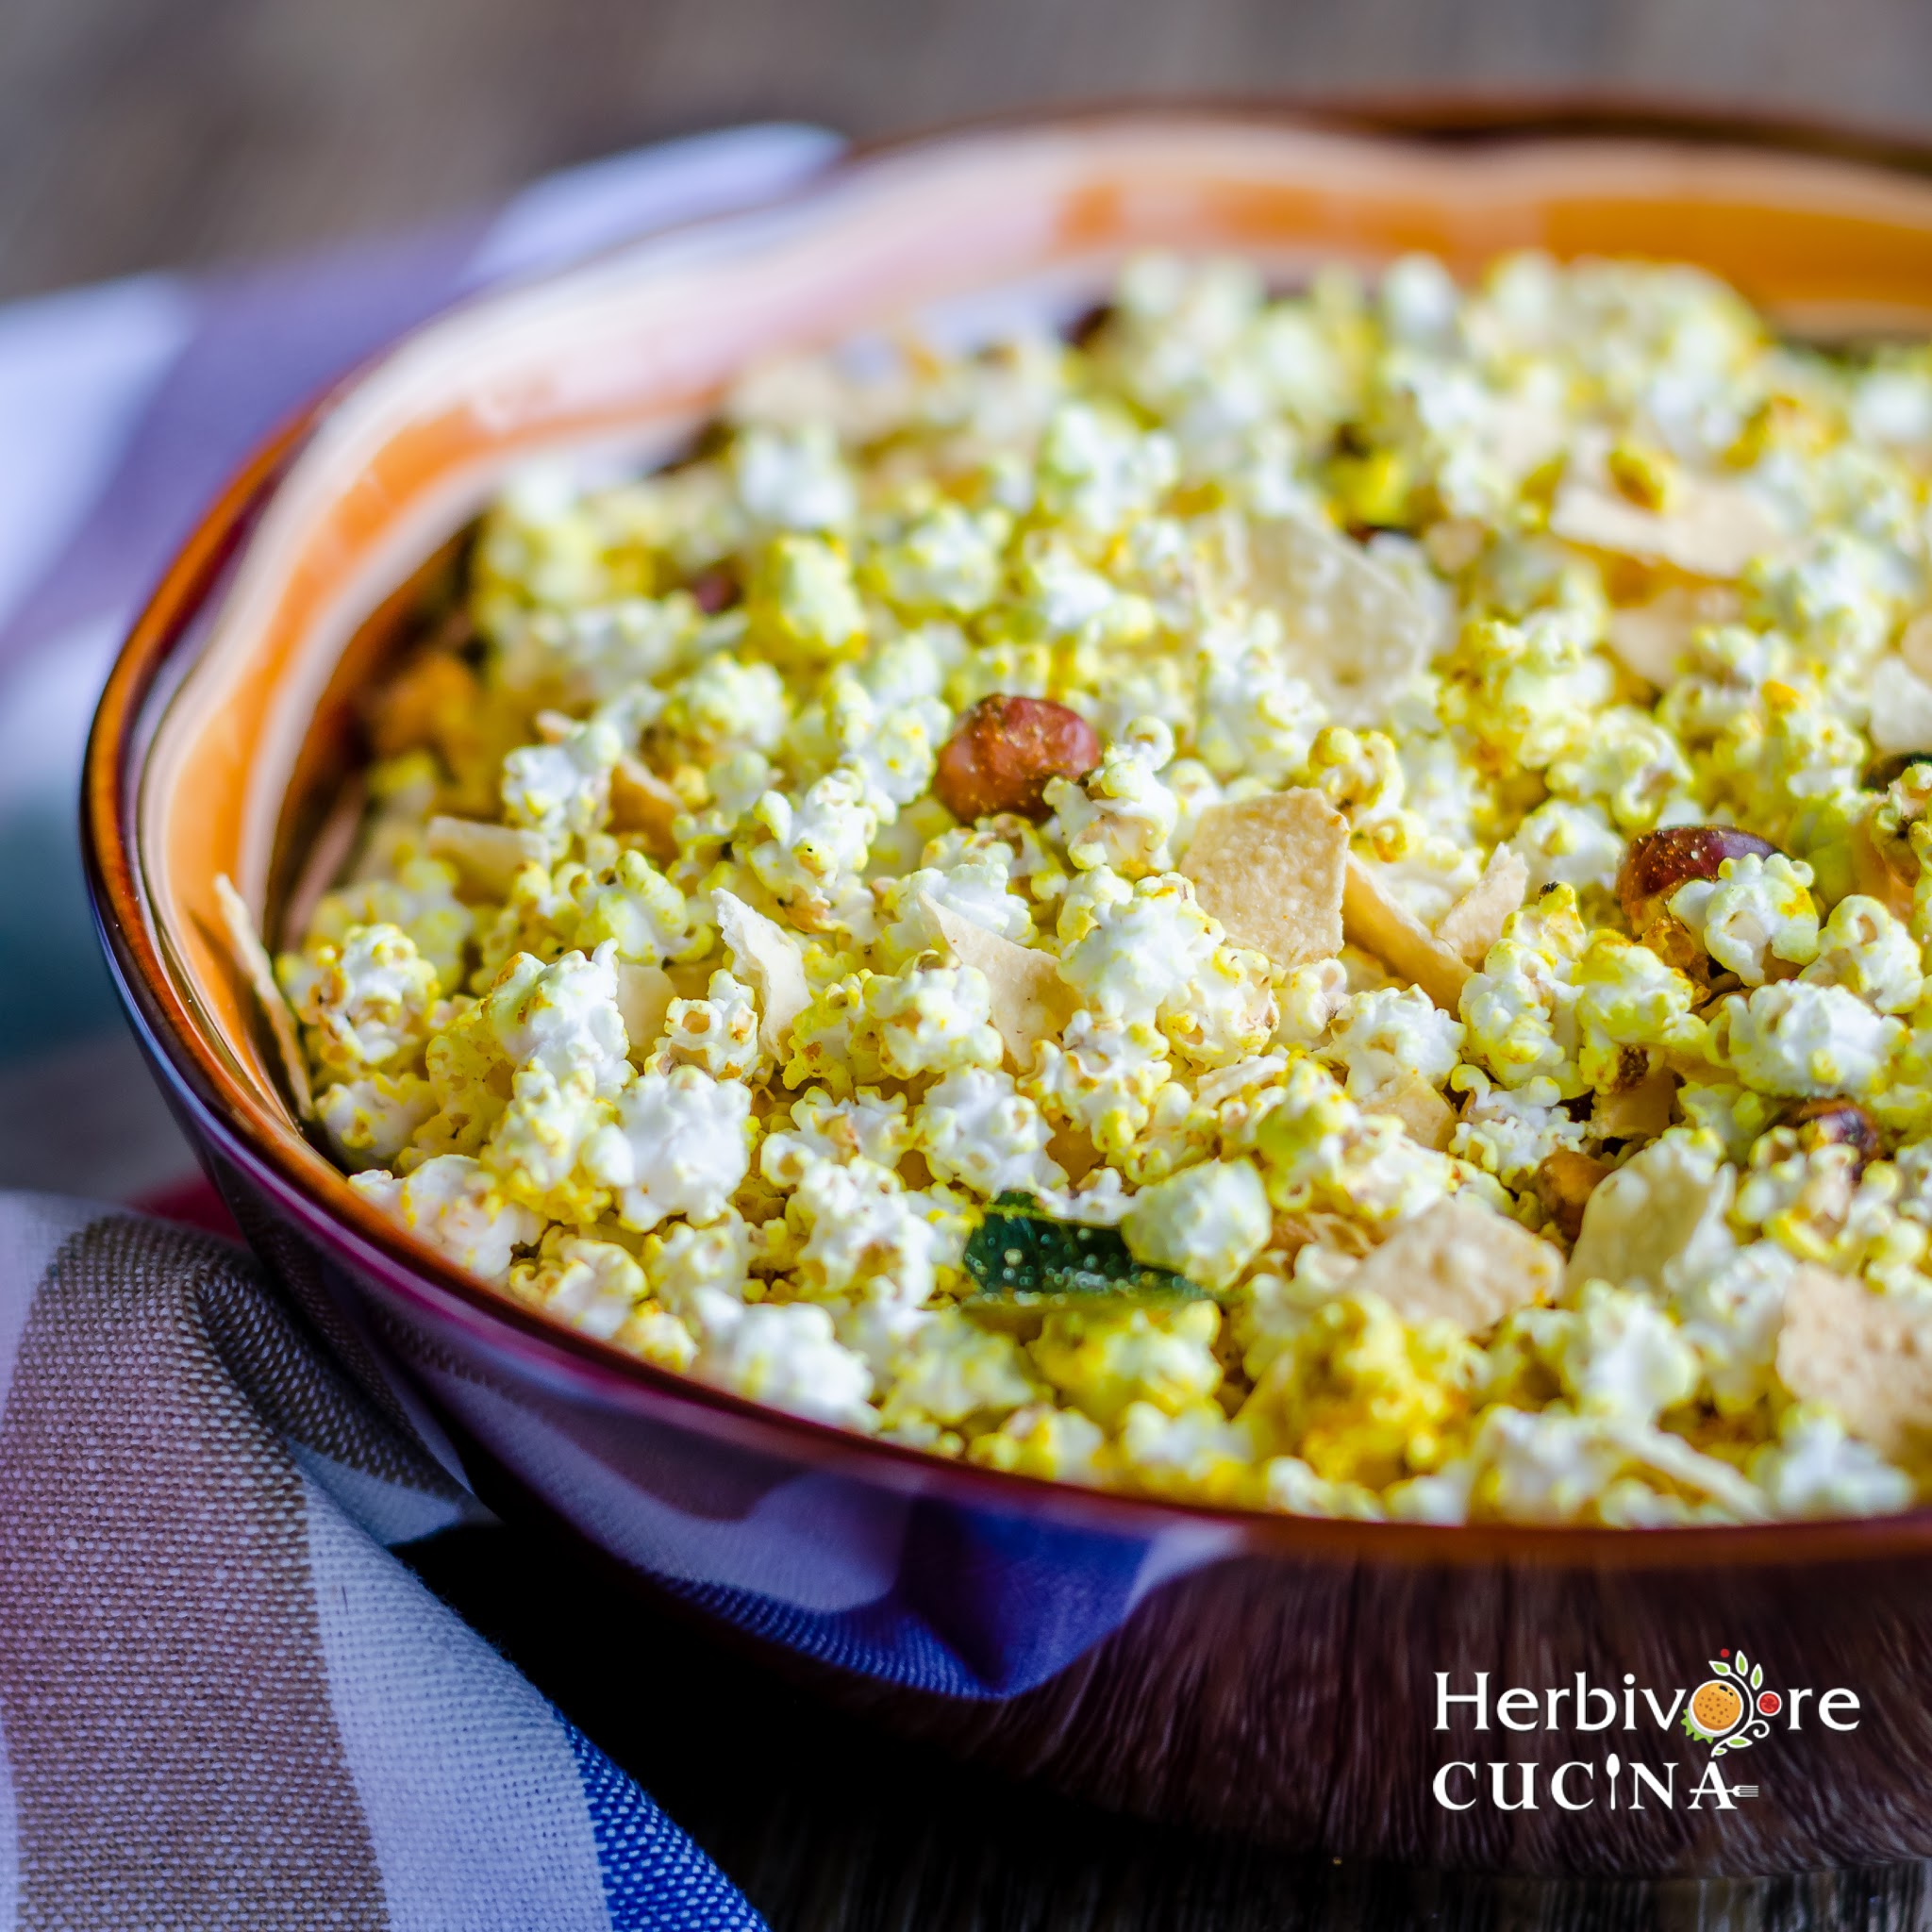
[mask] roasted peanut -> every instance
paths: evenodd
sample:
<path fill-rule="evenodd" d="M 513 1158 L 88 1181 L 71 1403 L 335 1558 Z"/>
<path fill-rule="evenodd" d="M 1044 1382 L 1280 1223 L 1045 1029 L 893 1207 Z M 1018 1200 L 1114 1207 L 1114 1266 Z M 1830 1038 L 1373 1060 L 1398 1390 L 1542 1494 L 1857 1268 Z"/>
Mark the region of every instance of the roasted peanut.
<path fill-rule="evenodd" d="M 1769 841 L 1731 826 L 1684 824 L 1643 834 L 1631 841 L 1617 877 L 1617 896 L 1633 930 L 1641 933 L 1663 909 L 1671 894 L 1690 880 L 1717 878 L 1724 860 L 1752 855 L 1770 858 L 1777 850 Z"/>
<path fill-rule="evenodd" d="M 1788 1118 L 1787 1124 L 1797 1131 L 1801 1146 L 1807 1148 L 1829 1144 L 1843 1144 L 1855 1149 L 1858 1173 L 1882 1151 L 1876 1124 L 1862 1105 L 1847 1096 L 1824 1096 L 1805 1101 Z"/>
<path fill-rule="evenodd" d="M 1037 821 L 1047 816 L 1044 790 L 1053 777 L 1082 778 L 1100 762 L 1100 744 L 1091 725 L 1073 709 L 1047 700 L 996 694 L 982 699 L 968 711 L 939 754 L 932 790 L 948 810 L 966 824 L 997 813 L 1013 812 Z"/>

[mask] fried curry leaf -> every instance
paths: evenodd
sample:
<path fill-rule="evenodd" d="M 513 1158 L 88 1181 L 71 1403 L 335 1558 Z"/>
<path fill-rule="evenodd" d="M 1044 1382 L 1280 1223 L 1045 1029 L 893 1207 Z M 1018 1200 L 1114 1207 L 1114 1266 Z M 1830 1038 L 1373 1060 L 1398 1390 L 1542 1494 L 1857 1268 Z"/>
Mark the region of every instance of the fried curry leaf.
<path fill-rule="evenodd" d="M 1092 1306 L 1100 1299 L 1120 1299 L 1138 1303 L 1202 1298 L 1204 1291 L 1179 1274 L 1135 1260 L 1119 1230 L 1063 1222 L 1045 1214 L 1033 1195 L 1008 1191 L 994 1201 L 965 1248 L 964 1264 L 977 1290 L 961 1304 L 961 1311 L 989 1325 L 1001 1325 L 1060 1309 Z"/>

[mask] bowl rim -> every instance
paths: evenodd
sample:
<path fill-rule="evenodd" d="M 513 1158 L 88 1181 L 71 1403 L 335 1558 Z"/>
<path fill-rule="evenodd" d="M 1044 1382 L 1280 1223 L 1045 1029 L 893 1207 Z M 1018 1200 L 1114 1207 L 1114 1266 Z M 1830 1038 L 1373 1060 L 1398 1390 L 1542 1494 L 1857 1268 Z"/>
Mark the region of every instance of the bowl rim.
<path fill-rule="evenodd" d="M 491 304 L 497 289 L 465 294 L 360 361 L 287 416 L 241 463 L 171 559 L 119 649 L 89 731 L 79 804 L 83 859 L 98 935 L 128 1017 L 161 1078 L 244 1164 L 331 1242 L 380 1260 L 387 1284 L 442 1321 L 452 1316 L 598 1400 L 634 1410 L 638 1396 L 769 1453 L 917 1494 L 944 1491 L 1007 1513 L 1048 1514 L 1114 1535 L 1209 1534 L 1226 1554 L 1372 1564 L 1707 1571 L 1892 1560 L 1932 1552 L 1932 1505 L 1888 1516 L 1645 1528 L 1503 1523 L 1448 1524 L 1299 1516 L 1113 1491 L 974 1465 L 773 1407 L 650 1363 L 510 1299 L 396 1225 L 335 1174 L 340 1199 L 290 1158 L 198 1022 L 196 1000 L 179 982 L 150 920 L 136 824 L 151 702 L 290 465 L 339 399 L 450 315 Z M 1713 110 L 1694 102 L 1613 91 L 1523 89 L 1257 97 L 1154 96 L 1015 109 L 855 145 L 801 182 L 750 207 L 675 225 L 591 257 L 647 248 L 696 232 L 723 234 L 786 210 L 801 211 L 885 161 L 960 142 L 1087 126 L 1257 124 L 1391 142 L 1443 142 L 1485 148 L 1585 140 L 1631 146 L 1657 142 L 1852 161 L 1895 174 L 1932 175 L 1932 142 L 1798 116 Z M 518 291 L 554 279 L 550 274 L 505 285 Z"/>

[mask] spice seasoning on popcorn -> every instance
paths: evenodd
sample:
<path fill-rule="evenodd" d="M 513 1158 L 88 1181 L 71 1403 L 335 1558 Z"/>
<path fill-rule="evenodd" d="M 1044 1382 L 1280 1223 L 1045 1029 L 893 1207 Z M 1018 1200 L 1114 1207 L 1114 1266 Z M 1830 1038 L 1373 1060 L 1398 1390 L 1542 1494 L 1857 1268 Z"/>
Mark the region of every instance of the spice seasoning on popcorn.
<path fill-rule="evenodd" d="M 1690 268 L 1516 257 L 1462 291 L 1425 258 L 1273 297 L 1244 266 L 1141 260 L 1079 346 L 1031 337 L 960 358 L 919 350 L 869 384 L 830 366 L 760 372 L 692 461 L 608 488 L 531 474 L 485 517 L 463 584 L 463 643 L 430 641 L 372 701 L 370 807 L 355 862 L 260 990 L 330 1147 L 370 1202 L 504 1293 L 653 1362 L 768 1403 L 989 1467 L 1224 1505 L 1352 1517 L 1667 1524 L 1897 1510 L 1932 1491 L 1932 348 L 1830 358 L 1783 342 L 1730 291 Z"/>

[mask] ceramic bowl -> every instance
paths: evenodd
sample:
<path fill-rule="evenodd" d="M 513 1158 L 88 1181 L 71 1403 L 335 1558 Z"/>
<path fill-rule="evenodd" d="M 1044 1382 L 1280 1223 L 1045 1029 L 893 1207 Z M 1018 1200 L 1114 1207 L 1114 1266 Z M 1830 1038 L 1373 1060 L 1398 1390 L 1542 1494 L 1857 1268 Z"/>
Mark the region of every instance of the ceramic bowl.
<path fill-rule="evenodd" d="M 587 464 L 644 464 L 683 443 L 742 366 L 775 350 L 837 343 L 912 319 L 944 341 L 972 342 L 1015 316 L 1075 316 L 1133 250 L 1238 251 L 1287 280 L 1319 260 L 1431 249 L 1462 272 L 1508 248 L 1679 257 L 1708 264 L 1795 330 L 1932 329 L 1932 185 L 1903 171 L 1707 139 L 1362 135 L 1257 114 L 1146 111 L 994 125 L 861 156 L 785 204 L 694 227 L 468 306 L 407 339 L 266 446 L 208 514 L 136 626 L 106 691 L 89 757 L 85 806 L 93 891 L 113 970 L 155 1069 L 248 1237 L 360 1376 L 503 1509 L 540 1514 L 650 1584 L 905 1725 L 1105 1805 L 1346 1856 L 1517 1872 L 1753 1873 L 1932 1853 L 1932 1519 L 1652 1532 L 1337 1524 L 1167 1505 L 975 1470 L 800 1420 L 674 1376 L 512 1305 L 440 1259 L 366 1206 L 291 1117 L 249 998 L 218 942 L 212 878 L 229 873 L 274 936 L 321 817 L 357 755 L 352 693 L 377 673 L 416 585 L 513 466 L 541 451 Z M 1671 1701 L 1742 1649 L 1801 1716 L 1717 1769 L 1752 1796 L 1712 1796 L 1709 1749 L 1670 1722 Z M 1819 1721 L 1824 1690 L 1855 1695 L 1854 1728 Z"/>

